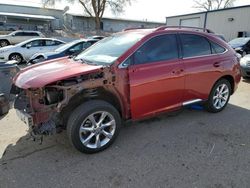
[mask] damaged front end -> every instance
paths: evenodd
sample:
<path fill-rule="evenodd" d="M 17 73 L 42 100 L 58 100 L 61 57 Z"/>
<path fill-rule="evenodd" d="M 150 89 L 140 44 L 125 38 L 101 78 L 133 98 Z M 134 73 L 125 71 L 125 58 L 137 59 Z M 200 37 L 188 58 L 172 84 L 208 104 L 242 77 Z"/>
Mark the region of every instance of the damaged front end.
<path fill-rule="evenodd" d="M 110 68 L 107 67 L 96 73 L 92 73 L 58 81 L 47 85 L 41 88 L 37 88 L 21 89 L 14 85 L 11 92 L 17 96 L 14 104 L 14 108 L 16 109 L 18 117 L 29 126 L 30 130 L 32 136 L 43 135 L 50 135 L 60 131 L 64 126 L 65 122 L 63 121 L 68 118 L 63 117 L 69 115 L 62 112 L 66 111 L 65 108 L 68 107 L 72 99 L 79 94 L 83 96 L 88 98 L 95 97 L 96 93 L 96 88 L 101 87 L 108 87 L 114 83 L 115 79 L 110 71 Z"/>

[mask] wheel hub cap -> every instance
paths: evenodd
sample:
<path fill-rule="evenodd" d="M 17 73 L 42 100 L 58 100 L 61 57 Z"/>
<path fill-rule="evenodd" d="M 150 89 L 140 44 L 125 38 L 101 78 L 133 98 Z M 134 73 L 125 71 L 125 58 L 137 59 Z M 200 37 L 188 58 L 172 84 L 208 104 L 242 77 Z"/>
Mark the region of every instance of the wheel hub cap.
<path fill-rule="evenodd" d="M 80 127 L 79 134 L 82 144 L 89 148 L 94 149 L 99 148 L 105 145 L 111 140 L 114 135 L 116 127 L 116 123 L 114 118 L 110 113 L 103 111 L 99 111 L 89 115 L 83 122 Z"/>
<path fill-rule="evenodd" d="M 214 93 L 213 102 L 214 107 L 219 110 L 219 109 L 223 108 L 226 104 L 228 100 L 229 96 L 229 89 L 227 85 L 226 84 L 222 84 L 218 86 Z"/>

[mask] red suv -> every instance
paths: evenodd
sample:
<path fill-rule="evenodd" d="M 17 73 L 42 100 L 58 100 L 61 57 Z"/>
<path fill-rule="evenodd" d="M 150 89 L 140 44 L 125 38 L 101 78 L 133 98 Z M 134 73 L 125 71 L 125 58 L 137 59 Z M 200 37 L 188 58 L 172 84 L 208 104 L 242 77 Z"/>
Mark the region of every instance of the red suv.
<path fill-rule="evenodd" d="M 191 28 L 164 27 L 153 29 L 137 29 L 125 31 L 104 39 L 94 45 L 74 58 L 62 58 L 35 65 L 22 70 L 14 79 L 13 93 L 18 94 L 15 104 L 18 116 L 29 125 L 34 135 L 49 134 L 60 128 L 66 128 L 70 141 L 80 152 L 93 153 L 106 149 L 114 141 L 124 120 L 137 120 L 154 116 L 160 113 L 172 111 L 196 103 L 202 103 L 209 112 L 217 113 L 225 108 L 231 95 L 234 93 L 241 78 L 239 61 L 234 50 L 229 45 L 214 34 Z"/>

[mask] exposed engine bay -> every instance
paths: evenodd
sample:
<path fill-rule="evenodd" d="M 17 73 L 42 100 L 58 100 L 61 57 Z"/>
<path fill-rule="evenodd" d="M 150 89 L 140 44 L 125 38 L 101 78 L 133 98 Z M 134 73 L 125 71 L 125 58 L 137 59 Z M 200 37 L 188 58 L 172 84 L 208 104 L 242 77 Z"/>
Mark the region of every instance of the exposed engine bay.
<path fill-rule="evenodd" d="M 71 110 L 70 105 L 74 106 L 74 104 L 78 101 L 83 99 L 81 98 L 90 99 L 99 95 L 98 88 L 107 89 L 114 86 L 116 79 L 110 70 L 107 66 L 106 68 L 102 68 L 100 72 L 96 73 L 91 73 L 86 75 L 82 75 L 75 77 L 63 80 L 52 83 L 42 88 L 24 90 L 13 86 L 11 92 L 16 95 L 16 99 L 14 105 L 14 107 L 17 111 L 18 116 L 29 126 L 31 135 L 35 136 L 38 135 L 49 135 L 54 134 L 62 129 L 64 124 L 67 119 L 68 114 Z"/>

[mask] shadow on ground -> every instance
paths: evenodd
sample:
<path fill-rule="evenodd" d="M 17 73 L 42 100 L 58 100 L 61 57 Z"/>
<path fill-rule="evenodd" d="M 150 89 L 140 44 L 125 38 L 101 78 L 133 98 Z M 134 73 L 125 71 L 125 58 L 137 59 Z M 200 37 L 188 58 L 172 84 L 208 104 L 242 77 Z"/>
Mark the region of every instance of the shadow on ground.
<path fill-rule="evenodd" d="M 43 144 L 30 141 L 28 134 L 23 137 L 14 145 L 9 145 L 6 149 L 5 153 L 0 161 L 0 177 L 1 187 L 78 187 L 82 186 L 89 187 L 201 187 L 209 188 L 246 187 L 250 186 L 250 123 L 249 119 L 250 115 L 250 111 L 230 104 L 223 112 L 216 114 L 212 114 L 202 111 L 186 110 L 176 115 L 165 115 L 144 121 L 132 123 L 129 123 L 123 127 L 115 143 L 108 149 L 100 153 L 92 155 L 88 155 L 80 153 L 70 146 L 65 133 L 45 138 Z"/>

